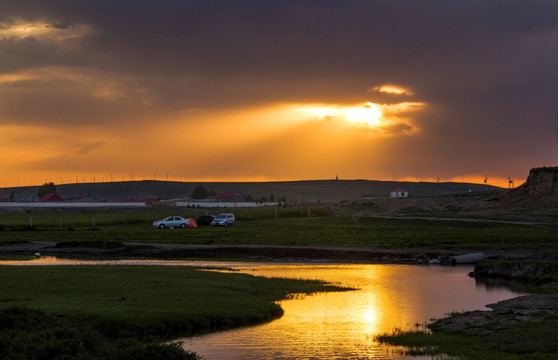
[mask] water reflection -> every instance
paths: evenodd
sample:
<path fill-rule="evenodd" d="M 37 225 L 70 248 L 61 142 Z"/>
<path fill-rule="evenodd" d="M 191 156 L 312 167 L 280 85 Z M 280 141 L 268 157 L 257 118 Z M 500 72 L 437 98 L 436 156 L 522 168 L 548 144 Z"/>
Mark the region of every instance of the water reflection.
<path fill-rule="evenodd" d="M 441 317 L 450 312 L 480 309 L 486 309 L 485 305 L 519 295 L 503 287 L 488 287 L 467 276 L 472 267 L 411 266 L 407 265 L 342 265 L 283 264 L 200 261 L 130 260 L 80 260 L 45 257 L 28 261 L 0 261 L 4 265 L 132 265 L 226 267 L 257 276 L 316 279 L 360 289 L 358 291 L 324 293 L 279 302 L 285 312 L 284 317 L 266 324 L 183 339 L 184 347 L 203 356 L 208 360 L 219 359 L 418 359 L 401 355 L 401 349 L 378 345 L 374 338 L 377 334 L 399 328 L 408 329 L 427 322 L 434 317 Z"/>
<path fill-rule="evenodd" d="M 393 265 L 364 265 L 294 266 L 262 265 L 255 267 L 240 268 L 241 271 L 260 276 L 274 276 L 315 279 L 339 283 L 361 289 L 353 292 L 326 293 L 280 302 L 286 314 L 280 319 L 263 325 L 184 339 L 184 346 L 204 356 L 209 360 L 218 359 L 411 359 L 400 354 L 400 350 L 380 345 L 374 341 L 375 335 L 398 328 L 408 329 L 427 322 L 433 317 L 440 317 L 452 311 L 486 309 L 484 305 L 515 296 L 512 292 L 504 288 L 490 289 L 476 285 L 474 279 L 467 276 L 471 267 L 436 267 Z"/>

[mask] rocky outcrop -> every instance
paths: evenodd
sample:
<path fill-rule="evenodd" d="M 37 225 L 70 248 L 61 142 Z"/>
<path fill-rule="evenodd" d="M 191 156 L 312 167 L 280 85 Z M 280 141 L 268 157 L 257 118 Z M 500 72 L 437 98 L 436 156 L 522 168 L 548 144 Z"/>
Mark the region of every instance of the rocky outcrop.
<path fill-rule="evenodd" d="M 536 196 L 549 193 L 558 192 L 558 167 L 544 167 L 540 168 L 535 168 L 531 170 L 526 182 L 519 188 L 524 187 L 527 192 L 529 196 Z"/>
<path fill-rule="evenodd" d="M 515 209 L 519 208 L 528 209 L 536 209 L 554 207 L 558 204 L 558 167 L 542 167 L 531 169 L 526 182 L 517 188 L 508 191 L 504 193 L 500 200 L 501 209 Z"/>

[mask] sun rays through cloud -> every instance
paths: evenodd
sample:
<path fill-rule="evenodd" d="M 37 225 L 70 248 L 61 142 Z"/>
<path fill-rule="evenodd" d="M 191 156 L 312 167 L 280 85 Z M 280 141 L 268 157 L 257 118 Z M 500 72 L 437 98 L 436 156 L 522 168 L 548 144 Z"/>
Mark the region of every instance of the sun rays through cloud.
<path fill-rule="evenodd" d="M 345 178 L 392 179 L 482 178 L 520 178 L 531 168 L 555 163 L 555 83 L 556 43 L 558 2 L 536 2 L 527 8 L 515 2 L 504 9 L 489 2 L 446 2 L 439 4 L 351 1 L 250 1 L 240 4 L 219 0 L 214 3 L 168 0 L 163 7 L 154 0 L 126 3 L 119 0 L 73 1 L 7 0 L 0 2 L 0 158 L 0 184 L 15 185 L 24 177 L 42 183 L 46 177 L 76 179 L 96 174 L 171 173 L 186 179 L 312 179 L 339 173 Z"/>
<path fill-rule="evenodd" d="M 347 125 L 361 127 L 377 134 L 387 135 L 404 134 L 408 135 L 419 131 L 419 127 L 413 123 L 412 119 L 409 113 L 416 112 L 422 109 L 426 104 L 418 102 L 408 102 L 392 104 L 378 104 L 370 102 L 349 105 L 327 104 L 319 104 L 299 105 L 292 107 L 297 111 L 312 117 L 318 118 L 324 120 L 340 120 L 346 122 Z M 397 128 L 402 131 L 396 131 Z"/>

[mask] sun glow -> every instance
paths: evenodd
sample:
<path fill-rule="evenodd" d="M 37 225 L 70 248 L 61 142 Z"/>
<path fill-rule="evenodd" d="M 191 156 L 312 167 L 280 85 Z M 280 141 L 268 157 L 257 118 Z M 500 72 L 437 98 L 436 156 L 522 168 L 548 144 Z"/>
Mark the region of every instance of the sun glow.
<path fill-rule="evenodd" d="M 364 107 L 360 107 L 348 108 L 345 110 L 346 114 L 346 119 L 352 122 L 363 123 L 369 126 L 376 126 L 380 124 L 380 118 L 382 117 L 382 113 L 377 104 L 372 103 L 368 102 Z"/>
<path fill-rule="evenodd" d="M 372 127 L 381 125 L 380 120 L 382 116 L 382 112 L 379 105 L 369 102 L 353 106 L 347 106 L 333 105 L 316 107 L 312 106 L 303 108 L 302 111 L 325 119 L 330 118 L 341 118 L 353 123 L 358 123 Z"/>

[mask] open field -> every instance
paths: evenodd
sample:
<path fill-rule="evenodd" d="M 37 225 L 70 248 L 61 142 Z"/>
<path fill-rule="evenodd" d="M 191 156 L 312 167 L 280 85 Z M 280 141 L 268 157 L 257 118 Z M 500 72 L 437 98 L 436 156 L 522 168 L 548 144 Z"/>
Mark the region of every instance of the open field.
<path fill-rule="evenodd" d="M 181 335 L 234 327 L 270 320 L 282 314 L 282 309 L 273 302 L 287 297 L 294 293 L 310 293 L 320 291 L 337 291 L 342 289 L 316 281 L 307 281 L 284 279 L 267 279 L 241 274 L 202 271 L 186 267 L 157 266 L 0 266 L 0 318 L 10 316 L 10 321 L 0 322 L 0 353 L 3 359 L 17 358 L 23 354 L 33 354 L 33 358 L 54 358 L 47 355 L 56 349 L 73 358 L 103 357 L 103 351 L 107 351 L 113 359 L 126 358 L 143 358 L 130 355 L 117 357 L 124 340 L 142 340 L 142 344 L 134 342 L 131 351 L 144 351 L 143 347 L 155 341 Z M 36 316 L 43 317 L 41 323 L 48 322 L 55 328 L 63 323 L 59 333 L 40 330 L 32 326 L 24 326 Z M 85 341 L 70 333 L 83 333 L 86 338 L 93 332 L 95 338 Z M 15 330 L 19 331 L 17 339 L 23 343 L 14 341 Z M 7 348 L 20 351 L 10 354 Z M 25 308 L 14 311 L 14 306 Z M 60 353 L 55 353 L 59 358 L 63 358 Z M 69 341 L 66 345 L 60 342 Z"/>
<path fill-rule="evenodd" d="M 393 218 L 332 216 L 326 208 L 311 208 L 312 217 L 307 217 L 307 212 L 299 209 L 282 209 L 277 220 L 274 209 L 265 209 L 237 211 L 237 226 L 222 228 L 206 227 L 160 230 L 152 228 L 151 221 L 175 213 L 163 212 L 129 212 L 107 213 L 100 212 L 58 213 L 13 213 L 0 215 L 1 243 L 28 241 L 54 241 L 59 242 L 72 241 L 169 243 L 180 244 L 252 244 L 314 246 L 381 247 L 394 248 L 481 249 L 496 248 L 500 249 L 554 247 L 558 244 L 558 231 L 548 226 L 494 222 L 461 221 L 457 219 L 441 220 Z M 196 209 L 176 212 L 184 217 L 195 217 Z"/>

